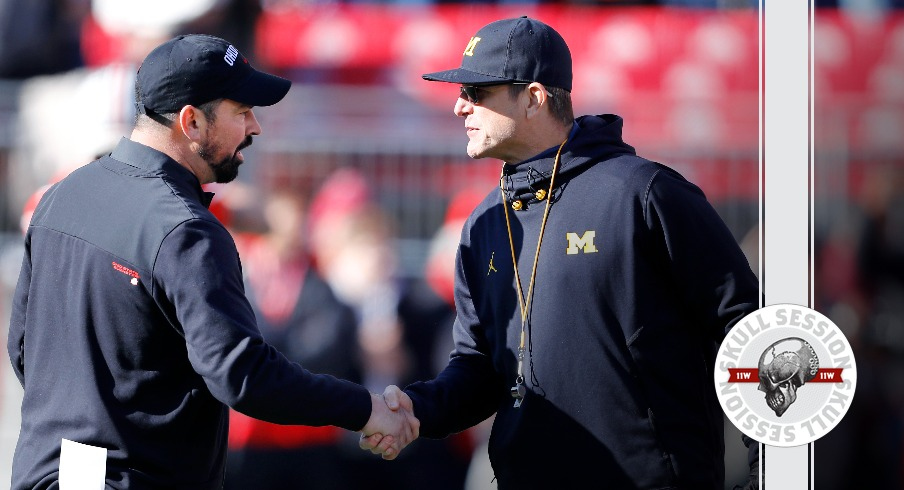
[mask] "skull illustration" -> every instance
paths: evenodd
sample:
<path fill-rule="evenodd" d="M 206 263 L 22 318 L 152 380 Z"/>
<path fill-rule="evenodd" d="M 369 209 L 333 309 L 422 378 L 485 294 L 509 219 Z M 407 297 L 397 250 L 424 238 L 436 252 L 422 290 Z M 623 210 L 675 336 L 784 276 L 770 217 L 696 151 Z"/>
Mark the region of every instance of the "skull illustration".
<path fill-rule="evenodd" d="M 809 343 L 799 338 L 793 337 L 775 342 L 763 352 L 760 357 L 758 366 L 760 383 L 758 389 L 766 393 L 765 399 L 769 407 L 780 417 L 797 398 L 797 389 L 815 377 L 819 367 L 819 361 L 814 349 Z"/>

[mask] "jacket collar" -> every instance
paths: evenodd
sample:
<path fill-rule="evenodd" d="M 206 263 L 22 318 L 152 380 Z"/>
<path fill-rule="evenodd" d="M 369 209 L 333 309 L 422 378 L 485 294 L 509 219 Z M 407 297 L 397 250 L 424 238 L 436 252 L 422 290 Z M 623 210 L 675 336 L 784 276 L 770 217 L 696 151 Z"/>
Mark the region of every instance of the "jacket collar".
<path fill-rule="evenodd" d="M 123 137 L 111 153 L 112 158 L 135 169 L 135 175 L 156 176 L 165 177 L 179 188 L 187 191 L 206 207 L 209 207 L 215 194 L 203 190 L 197 177 L 190 171 L 164 153 L 147 146 Z"/>
<path fill-rule="evenodd" d="M 596 116 L 583 116 L 576 119 L 568 139 L 561 152 L 556 183 L 552 198 L 554 201 L 565 182 L 571 177 L 586 167 L 619 154 L 634 154 L 634 148 L 622 141 L 623 120 L 620 116 L 609 114 Z M 524 206 L 541 201 L 536 196 L 539 190 L 548 191 L 558 146 L 548 149 L 529 159 L 519 163 L 503 165 L 501 185 L 506 194 L 506 199 L 512 202 L 519 199 Z"/>

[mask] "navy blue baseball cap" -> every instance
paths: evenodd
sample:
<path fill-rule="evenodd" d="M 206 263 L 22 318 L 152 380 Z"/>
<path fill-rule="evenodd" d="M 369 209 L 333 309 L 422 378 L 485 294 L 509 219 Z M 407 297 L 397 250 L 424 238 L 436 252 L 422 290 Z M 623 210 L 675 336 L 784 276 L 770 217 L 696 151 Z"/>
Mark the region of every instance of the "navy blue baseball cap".
<path fill-rule="evenodd" d="M 250 106 L 268 106 L 279 102 L 287 93 L 291 85 L 290 80 L 255 70 L 244 56 L 228 41 L 214 36 L 198 34 L 179 35 L 150 51 L 139 68 L 136 81 L 138 109 L 140 113 L 153 112 L 159 114 L 178 112 L 186 105 L 197 106 L 216 99 L 225 98 Z"/>
<path fill-rule="evenodd" d="M 518 18 L 495 21 L 483 27 L 471 38 L 464 51 L 460 68 L 421 75 L 425 80 L 455 83 L 469 85 L 487 85 L 517 82 L 538 82 L 547 86 L 561 88 L 570 92 L 572 88 L 572 60 L 570 50 L 561 35 L 550 26 L 540 21 L 523 16 Z"/>

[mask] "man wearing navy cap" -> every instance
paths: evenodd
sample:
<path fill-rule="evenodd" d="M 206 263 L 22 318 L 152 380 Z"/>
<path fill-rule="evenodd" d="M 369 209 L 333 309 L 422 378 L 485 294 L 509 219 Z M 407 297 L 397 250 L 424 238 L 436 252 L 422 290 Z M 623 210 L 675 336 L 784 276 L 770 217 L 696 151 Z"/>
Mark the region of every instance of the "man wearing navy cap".
<path fill-rule="evenodd" d="M 280 424 L 335 425 L 355 432 L 388 434 L 379 447 L 390 460 L 418 434 L 418 423 L 408 411 L 391 412 L 380 396 L 350 382 L 310 372 L 289 361 L 262 339 L 243 289 L 239 258 L 231 235 L 207 208 L 213 195 L 202 191 L 201 184 L 233 181 L 245 159 L 241 151 L 262 131 L 252 108 L 278 103 L 290 89 L 290 81 L 255 70 L 231 43 L 213 36 L 189 35 L 175 38 L 154 49 L 140 65 L 136 86 L 137 116 L 134 130 L 111 153 L 79 169 L 47 191 L 35 211 L 25 238 L 25 254 L 12 308 L 8 346 L 13 368 L 24 388 L 21 429 L 13 463 L 12 488 L 222 489 L 223 485 L 229 407 L 256 418 Z"/>
<path fill-rule="evenodd" d="M 414 409 L 423 436 L 437 438 L 461 431 L 495 414 L 488 452 L 499 489 L 724 489 L 723 415 L 713 387 L 714 358 L 727 329 L 759 306 L 758 283 L 736 241 L 699 188 L 668 167 L 637 156 L 633 147 L 622 141 L 622 118 L 611 114 L 574 118 L 571 101 L 572 63 L 567 43 L 553 28 L 537 20 L 523 17 L 490 22 L 466 43 L 460 68 L 423 75 L 426 80 L 459 84 L 454 111 L 464 122 L 468 156 L 502 160 L 500 188 L 491 191 L 464 224 L 456 264 L 454 347 L 447 368 L 433 380 L 409 385 L 403 392 L 390 388 L 384 393 L 391 404 Z M 379 435 L 361 439 L 363 449 L 372 449 Z"/>

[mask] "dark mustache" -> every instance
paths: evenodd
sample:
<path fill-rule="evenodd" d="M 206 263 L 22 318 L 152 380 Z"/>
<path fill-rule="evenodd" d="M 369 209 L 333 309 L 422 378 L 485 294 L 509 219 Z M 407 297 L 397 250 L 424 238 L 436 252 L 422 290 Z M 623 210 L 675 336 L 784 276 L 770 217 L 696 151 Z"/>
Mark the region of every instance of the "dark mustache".
<path fill-rule="evenodd" d="M 237 151 L 240 151 L 252 145 L 253 141 L 252 136 L 248 135 L 244 141 L 238 146 Z"/>

